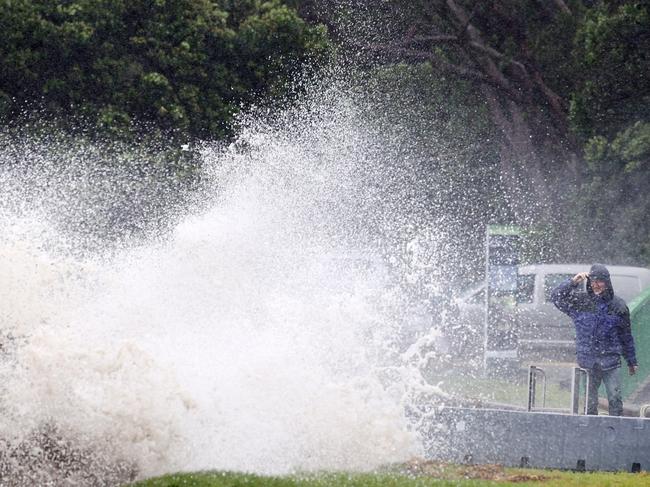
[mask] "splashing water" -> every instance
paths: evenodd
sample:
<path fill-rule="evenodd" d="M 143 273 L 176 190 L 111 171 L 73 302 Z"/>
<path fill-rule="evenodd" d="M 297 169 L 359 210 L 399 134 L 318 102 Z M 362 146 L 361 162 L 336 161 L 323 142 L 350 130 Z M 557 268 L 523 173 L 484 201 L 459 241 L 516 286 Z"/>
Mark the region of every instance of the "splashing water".
<path fill-rule="evenodd" d="M 175 470 L 224 469 L 272 473 L 319 469 L 370 469 L 385 463 L 405 460 L 420 452 L 420 443 L 404 413 L 415 392 L 427 389 L 413 362 L 418 352 L 400 353 L 399 336 L 406 334 L 402 307 L 407 300 L 402 281 L 413 281 L 429 263 L 404 268 L 414 244 L 404 246 L 404 233 L 435 243 L 433 227 L 412 203 L 420 182 L 406 164 L 394 165 L 389 148 L 359 107 L 335 88 L 320 92 L 268 120 L 253 116 L 243 120 L 240 135 L 228 148 L 205 142 L 200 147 L 205 182 L 195 209 L 176 221 L 169 217 L 171 231 L 108 251 L 79 222 L 107 221 L 115 208 L 154 207 L 161 183 L 119 168 L 122 156 L 79 141 L 75 147 L 44 139 L 8 140 L 5 156 L 31 163 L 28 170 L 5 169 L 0 184 L 7 198 L 1 209 L 0 267 L 4 358 L 0 366 L 2 389 L 0 428 L 6 462 L 25 479 L 45 478 L 42 448 L 31 464 L 15 452 L 44 424 L 95 459 L 94 483 L 116 483 L 135 473 L 142 477 Z M 90 482 L 73 468 L 66 472 L 68 483 Z M 147 154 L 132 146 L 129 158 L 146 160 Z"/>

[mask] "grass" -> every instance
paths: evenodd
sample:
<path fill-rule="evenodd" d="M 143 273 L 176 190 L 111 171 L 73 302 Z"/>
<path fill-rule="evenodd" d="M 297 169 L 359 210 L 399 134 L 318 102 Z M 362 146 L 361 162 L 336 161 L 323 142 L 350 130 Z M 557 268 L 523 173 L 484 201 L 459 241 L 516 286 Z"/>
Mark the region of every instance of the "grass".
<path fill-rule="evenodd" d="M 428 461 L 414 461 L 407 464 L 384 469 L 375 473 L 320 473 L 298 474 L 277 477 L 231 472 L 211 472 L 177 473 L 138 482 L 132 487 L 409 487 L 448 486 L 471 487 L 507 485 L 545 487 L 643 487 L 650 485 L 650 472 L 631 473 L 623 472 L 576 472 L 552 470 L 506 468 L 499 465 L 457 465 Z M 527 404 L 527 385 L 521 381 L 503 381 L 452 373 L 428 376 L 430 383 L 442 382 L 441 389 L 455 396 L 522 406 Z M 546 398 L 546 407 L 567 407 L 570 399 L 570 392 L 556 383 L 549 383 Z M 537 391 L 541 402 L 541 386 Z"/>
<path fill-rule="evenodd" d="M 474 377 L 468 374 L 464 375 L 456 374 L 448 374 L 444 376 L 438 376 L 432 375 L 426 378 L 432 384 L 440 384 L 440 388 L 445 392 L 455 397 L 507 404 L 522 407 L 526 407 L 528 399 L 528 384 L 523 381 L 507 381 L 490 378 Z M 555 408 L 569 408 L 571 397 L 570 391 L 556 383 L 548 382 L 546 394 L 546 407 Z M 540 383 L 537 388 L 538 406 L 541 406 L 542 398 L 542 388 Z"/>
<path fill-rule="evenodd" d="M 508 469 L 496 465 L 474 466 L 458 466 L 425 462 L 418 470 L 409 472 L 405 470 L 379 473 L 330 473 L 295 475 L 277 477 L 227 472 L 204 472 L 172 474 L 139 482 L 132 487 L 381 487 L 408 487 L 449 486 L 470 487 L 508 485 L 546 487 L 568 487 L 587 486 L 591 487 L 620 486 L 646 486 L 650 484 L 650 475 L 646 472 L 634 474 L 628 473 L 582 473 L 529 469 Z"/>

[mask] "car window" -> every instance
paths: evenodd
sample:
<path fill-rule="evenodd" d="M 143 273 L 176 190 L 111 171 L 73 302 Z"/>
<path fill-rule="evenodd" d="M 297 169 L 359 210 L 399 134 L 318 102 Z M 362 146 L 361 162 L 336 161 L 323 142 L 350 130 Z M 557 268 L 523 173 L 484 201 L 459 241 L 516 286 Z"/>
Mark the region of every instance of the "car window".
<path fill-rule="evenodd" d="M 626 301 L 629 301 L 639 293 L 641 289 L 640 281 L 637 276 L 612 275 L 611 278 L 615 293 Z M 550 295 L 553 289 L 562 282 L 574 276 L 571 274 L 549 274 L 545 276 L 544 290 L 545 292 L 545 300 L 550 302 Z"/>
<path fill-rule="evenodd" d="M 639 278 L 635 276 L 612 275 L 611 278 L 615 294 L 628 301 L 635 297 L 641 290 L 641 286 Z"/>
<path fill-rule="evenodd" d="M 574 274 L 569 274 L 565 273 L 559 274 L 546 274 L 544 282 L 544 289 L 545 301 L 550 302 L 550 297 L 553 290 L 556 287 L 561 283 L 574 276 Z"/>
<path fill-rule="evenodd" d="M 521 275 L 517 276 L 517 303 L 533 303 L 534 295 L 534 287 L 535 277 L 534 273 L 529 275 Z M 469 304 L 485 305 L 485 288 L 482 287 L 470 295 L 465 301 Z"/>
<path fill-rule="evenodd" d="M 517 303 L 522 304 L 533 303 L 534 295 L 535 274 L 530 274 L 528 275 L 518 275 L 517 296 Z"/>

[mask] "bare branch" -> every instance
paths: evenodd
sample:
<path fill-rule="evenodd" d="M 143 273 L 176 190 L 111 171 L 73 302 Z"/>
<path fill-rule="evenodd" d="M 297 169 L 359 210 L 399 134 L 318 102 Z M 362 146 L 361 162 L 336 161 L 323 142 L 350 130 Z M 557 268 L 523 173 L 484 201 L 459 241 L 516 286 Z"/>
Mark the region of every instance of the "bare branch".
<path fill-rule="evenodd" d="M 459 34 L 459 36 L 464 36 L 466 32 L 470 25 L 471 20 L 473 19 L 475 15 L 478 8 L 479 2 L 477 2 L 474 6 L 472 10 L 469 15 L 467 15 L 466 19 L 461 27 Z"/>
<path fill-rule="evenodd" d="M 410 36 L 406 35 L 401 41 L 392 42 L 391 45 L 394 46 L 408 47 L 413 45 L 424 44 L 456 43 L 460 43 L 460 39 L 458 37 L 451 35 L 418 36 Z M 378 46 L 375 44 L 370 44 L 370 46 Z"/>
<path fill-rule="evenodd" d="M 463 8 L 458 5 L 454 0 L 447 0 L 447 6 L 452 12 L 458 20 L 461 27 L 469 28 L 470 24 L 470 19 Z"/>
<path fill-rule="evenodd" d="M 470 41 L 477 43 L 477 45 L 485 46 L 479 31 L 470 23 L 470 18 L 462 7 L 457 4 L 455 0 L 447 0 L 446 2 L 448 7 L 455 16 L 458 22 L 461 26 L 465 25 Z M 494 83 L 509 92 L 514 93 L 509 82 L 494 62 L 491 57 L 484 57 L 481 61 L 488 76 L 493 79 Z"/>
<path fill-rule="evenodd" d="M 571 11 L 564 0 L 537 0 L 537 2 L 549 16 L 554 16 L 559 9 L 564 14 L 572 15 Z"/>
<path fill-rule="evenodd" d="M 367 47 L 370 50 L 390 54 L 400 58 L 406 58 L 414 60 L 424 60 L 429 61 L 435 66 L 440 69 L 454 73 L 465 79 L 470 79 L 485 82 L 489 81 L 488 77 L 479 71 L 453 64 L 443 59 L 431 52 L 427 51 L 389 45 L 374 44 Z"/>
<path fill-rule="evenodd" d="M 557 121 L 564 132 L 567 132 L 568 124 L 565 107 L 564 108 L 562 98 L 547 86 L 539 72 L 535 71 L 533 76 L 533 80 L 545 97 L 548 102 L 554 117 Z"/>
<path fill-rule="evenodd" d="M 431 62 L 432 66 L 438 70 L 452 73 L 464 79 L 477 82 L 491 86 L 507 94 L 509 98 L 520 102 L 523 101 L 520 93 L 509 86 L 505 86 L 497 81 L 492 77 L 487 75 L 480 71 L 449 62 L 428 50 L 420 50 L 391 44 L 387 45 L 375 44 L 366 46 L 367 50 L 389 55 L 397 59 L 427 61 Z"/>
<path fill-rule="evenodd" d="M 459 42 L 460 40 L 458 36 L 452 35 L 435 35 L 433 36 L 417 36 L 413 37 L 413 41 L 428 42 L 436 43 L 447 42 Z"/>
<path fill-rule="evenodd" d="M 507 60 L 508 63 L 511 64 L 519 69 L 524 77 L 528 77 L 528 72 L 524 64 L 506 56 L 502 53 L 498 51 L 491 47 L 485 45 L 485 44 L 474 41 L 470 41 L 469 45 L 478 50 L 493 57 L 497 58 L 501 60 Z"/>
<path fill-rule="evenodd" d="M 571 15 L 571 11 L 567 5 L 564 1 L 565 0 L 554 0 L 555 3 L 558 8 L 564 13 Z"/>

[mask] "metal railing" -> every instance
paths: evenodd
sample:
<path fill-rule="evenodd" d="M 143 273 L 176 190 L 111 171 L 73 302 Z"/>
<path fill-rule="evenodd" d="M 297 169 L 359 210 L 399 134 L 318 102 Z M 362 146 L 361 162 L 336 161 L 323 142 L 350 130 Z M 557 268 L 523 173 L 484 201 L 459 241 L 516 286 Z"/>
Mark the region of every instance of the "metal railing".
<path fill-rule="evenodd" d="M 572 400 L 571 405 L 571 414 L 580 414 L 579 410 L 580 408 L 580 393 L 582 378 L 584 378 L 584 407 L 583 414 L 587 415 L 588 405 L 589 377 L 587 370 L 579 367 L 574 367 L 573 370 L 571 386 L 571 396 Z"/>
<path fill-rule="evenodd" d="M 639 416 L 643 418 L 645 418 L 647 415 L 647 411 L 650 410 L 650 404 L 645 404 L 640 407 Z"/>
<path fill-rule="evenodd" d="M 540 374 L 543 380 L 542 393 L 542 408 L 545 408 L 546 404 L 546 375 L 543 369 L 534 365 L 529 366 L 528 387 L 528 400 L 527 411 L 531 411 L 535 409 L 536 404 L 536 395 L 537 375 Z"/>
<path fill-rule="evenodd" d="M 588 402 L 589 377 L 586 369 L 578 367 L 573 367 L 572 371 L 571 390 L 571 404 L 568 409 L 562 408 L 556 408 L 550 409 L 546 407 L 547 378 L 544 369 L 535 365 L 530 365 L 528 377 L 528 398 L 527 411 L 542 410 L 549 411 L 568 412 L 571 414 L 587 414 Z M 537 387 L 538 377 L 541 377 L 542 383 L 542 405 L 539 409 L 536 404 L 537 400 Z M 582 413 L 580 408 L 581 390 L 584 383 L 584 407 Z M 650 409 L 650 404 L 647 408 Z"/>

